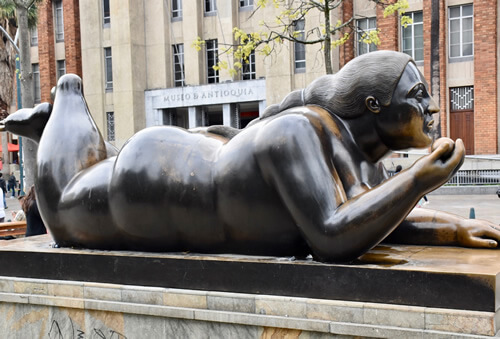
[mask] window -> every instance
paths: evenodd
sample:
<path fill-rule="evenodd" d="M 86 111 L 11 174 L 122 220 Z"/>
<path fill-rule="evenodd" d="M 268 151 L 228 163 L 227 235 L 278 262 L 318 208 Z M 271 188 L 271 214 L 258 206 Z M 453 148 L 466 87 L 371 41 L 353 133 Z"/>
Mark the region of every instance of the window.
<path fill-rule="evenodd" d="M 113 82 L 112 61 L 112 56 L 111 49 L 109 46 L 108 48 L 104 48 L 105 66 L 105 72 L 106 90 L 112 90 L 113 88 Z"/>
<path fill-rule="evenodd" d="M 182 18 L 182 0 L 172 0 L 172 18 Z"/>
<path fill-rule="evenodd" d="M 184 51 L 183 44 L 177 44 L 173 46 L 174 68 L 174 86 L 177 87 L 181 87 L 185 85 L 184 80 L 185 80 L 184 75 Z"/>
<path fill-rule="evenodd" d="M 107 132 L 107 140 L 111 142 L 111 141 L 115 141 L 115 125 L 114 112 L 106 112 Z"/>
<path fill-rule="evenodd" d="M 406 27 L 402 27 L 402 51 L 407 54 L 411 56 L 415 61 L 423 61 L 424 57 L 423 56 L 423 11 L 407 13 L 404 14 L 411 18 L 413 22 Z"/>
<path fill-rule="evenodd" d="M 38 46 L 38 32 L 37 27 L 34 27 L 30 29 L 31 45 L 32 46 Z"/>
<path fill-rule="evenodd" d="M 449 54 L 450 58 L 456 58 L 468 56 L 473 56 L 473 4 L 458 6 L 449 8 Z"/>
<path fill-rule="evenodd" d="M 219 83 L 219 72 L 212 67 L 218 64 L 218 47 L 217 40 L 206 40 L 206 48 L 207 70 L 207 79 L 208 83 Z"/>
<path fill-rule="evenodd" d="M 57 79 L 58 79 L 65 74 L 66 74 L 66 67 L 65 60 L 58 60 L 57 63 Z"/>
<path fill-rule="evenodd" d="M 298 42 L 294 42 L 294 47 L 295 71 L 304 71 L 306 66 L 305 51 L 305 44 Z M 294 23 L 294 34 L 299 41 L 305 39 L 305 20 L 299 20 Z"/>
<path fill-rule="evenodd" d="M 242 61 L 242 78 L 243 80 L 247 80 L 256 79 L 255 62 L 255 51 L 252 51 L 250 55 L 246 61 Z"/>
<path fill-rule="evenodd" d="M 103 27 L 110 27 L 110 5 L 109 0 L 103 0 Z"/>
<path fill-rule="evenodd" d="M 216 13 L 216 0 L 205 0 L 205 15 L 215 15 Z"/>
<path fill-rule="evenodd" d="M 363 41 L 365 35 L 372 31 L 376 29 L 376 18 L 367 18 L 365 19 L 361 19 L 357 20 L 358 36 L 357 34 L 358 41 L 357 46 L 358 44 L 358 55 L 360 55 L 377 50 L 376 44 L 369 44 Z"/>
<path fill-rule="evenodd" d="M 41 96 L 40 79 L 40 75 L 39 64 L 32 64 L 33 82 L 33 89 L 34 103 L 36 104 L 41 102 Z"/>
<path fill-rule="evenodd" d="M 243 9 L 249 8 L 249 9 L 253 8 L 253 0 L 241 0 L 239 1 L 240 5 L 240 8 L 245 8 Z"/>
<path fill-rule="evenodd" d="M 473 86 L 467 86 L 463 87 L 458 87 L 450 88 L 450 111 L 470 110 L 474 110 L 474 90 Z"/>
<path fill-rule="evenodd" d="M 64 41 L 64 30 L 63 13 L 63 9 L 62 0 L 55 0 L 54 2 L 55 22 L 55 26 L 56 42 L 60 42 Z"/>

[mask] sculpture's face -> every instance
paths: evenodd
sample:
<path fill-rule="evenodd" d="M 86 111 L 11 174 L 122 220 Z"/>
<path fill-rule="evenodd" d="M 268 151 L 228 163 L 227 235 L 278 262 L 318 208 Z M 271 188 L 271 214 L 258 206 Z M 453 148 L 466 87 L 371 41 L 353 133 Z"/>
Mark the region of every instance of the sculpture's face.
<path fill-rule="evenodd" d="M 394 91 L 391 103 L 388 107 L 382 107 L 376 118 L 376 128 L 382 140 L 389 148 L 394 150 L 410 148 L 419 148 L 429 146 L 432 141 L 431 132 L 434 122 L 432 114 L 438 112 L 439 108 L 428 92 L 428 86 L 423 76 L 414 64 L 411 61 L 406 67 Z"/>

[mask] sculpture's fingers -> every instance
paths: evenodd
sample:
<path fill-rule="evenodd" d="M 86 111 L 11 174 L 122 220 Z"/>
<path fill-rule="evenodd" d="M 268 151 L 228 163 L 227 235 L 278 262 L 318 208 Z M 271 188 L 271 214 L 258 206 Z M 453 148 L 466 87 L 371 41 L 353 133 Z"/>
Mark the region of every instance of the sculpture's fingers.
<path fill-rule="evenodd" d="M 479 248 L 494 248 L 498 245 L 497 241 L 490 239 L 484 239 L 479 237 L 473 236 L 472 236 L 463 244 L 468 247 Z"/>

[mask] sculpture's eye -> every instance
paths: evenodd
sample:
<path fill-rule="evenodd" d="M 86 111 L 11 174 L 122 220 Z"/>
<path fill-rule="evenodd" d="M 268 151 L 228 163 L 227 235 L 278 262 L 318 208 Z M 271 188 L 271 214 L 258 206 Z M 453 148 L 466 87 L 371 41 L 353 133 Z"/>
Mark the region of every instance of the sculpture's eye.
<path fill-rule="evenodd" d="M 423 98 L 423 91 L 424 90 L 420 89 L 416 92 L 415 97 L 418 101 L 421 101 Z"/>

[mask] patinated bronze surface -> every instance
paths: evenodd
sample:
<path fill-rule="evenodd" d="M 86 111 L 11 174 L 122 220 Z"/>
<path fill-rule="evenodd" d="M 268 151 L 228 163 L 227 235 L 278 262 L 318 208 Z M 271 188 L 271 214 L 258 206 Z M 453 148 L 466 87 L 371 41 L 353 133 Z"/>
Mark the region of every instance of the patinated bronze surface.
<path fill-rule="evenodd" d="M 462 140 L 439 139 L 439 144 L 430 154 L 421 158 L 410 168 L 389 179 L 379 160 L 390 151 L 414 147 L 428 147 L 431 143 L 432 114 L 439 109 L 428 93 L 427 84 L 411 59 L 403 53 L 380 51 L 356 58 L 335 75 L 322 76 L 302 91 L 293 92 L 280 104 L 269 107 L 263 116 L 241 131 L 211 128 L 193 131 L 167 126 L 147 128 L 134 135 L 115 156 L 110 152 L 90 115 L 82 93 L 81 81 L 76 75 L 66 75 L 59 80 L 54 106 L 39 141 L 36 187 L 40 213 L 58 245 L 103 249 L 124 249 L 154 251 L 188 251 L 204 253 L 231 253 L 304 256 L 310 254 L 321 261 L 343 261 L 355 259 L 385 239 L 404 243 L 496 247 L 500 232 L 493 224 L 479 220 L 467 220 L 442 212 L 413 208 L 421 197 L 446 182 L 460 167 L 465 156 Z M 35 139 L 41 130 L 23 122 L 30 119 L 16 119 L 16 113 L 5 120 L 6 129 Z"/>

